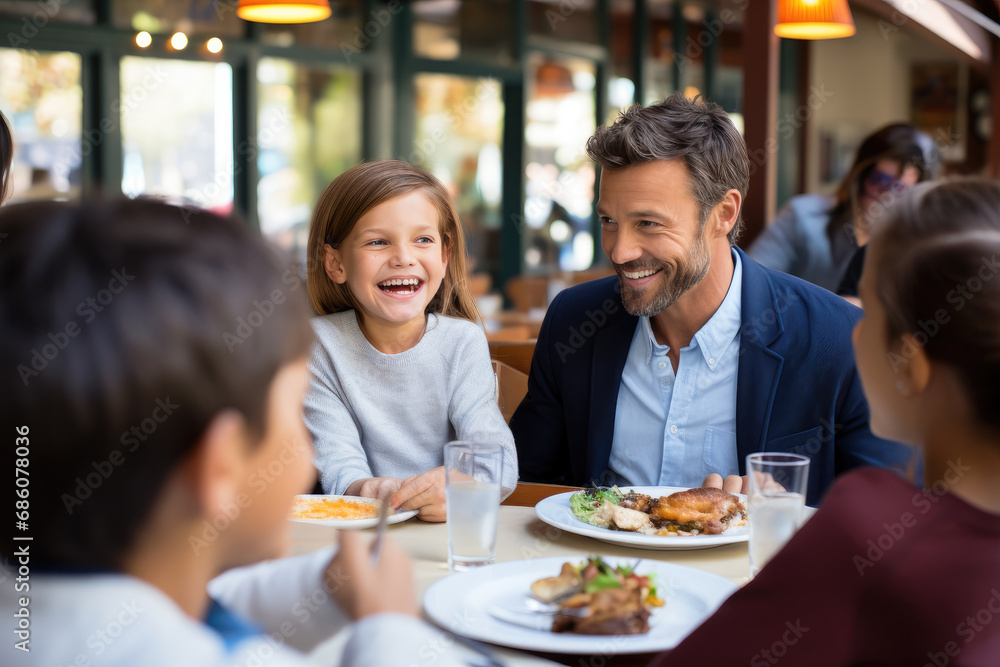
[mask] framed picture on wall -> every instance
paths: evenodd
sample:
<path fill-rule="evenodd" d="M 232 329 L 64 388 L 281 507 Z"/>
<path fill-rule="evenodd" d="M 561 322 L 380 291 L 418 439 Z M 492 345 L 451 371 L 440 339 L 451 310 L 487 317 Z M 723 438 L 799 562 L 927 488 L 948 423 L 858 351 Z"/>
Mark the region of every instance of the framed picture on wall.
<path fill-rule="evenodd" d="M 964 119 L 963 72 L 958 62 L 938 64 L 913 64 L 911 72 L 911 119 L 914 124 L 933 138 L 941 151 L 942 159 L 949 162 L 960 162 L 965 160 L 965 143 L 959 139 L 965 136 Z"/>

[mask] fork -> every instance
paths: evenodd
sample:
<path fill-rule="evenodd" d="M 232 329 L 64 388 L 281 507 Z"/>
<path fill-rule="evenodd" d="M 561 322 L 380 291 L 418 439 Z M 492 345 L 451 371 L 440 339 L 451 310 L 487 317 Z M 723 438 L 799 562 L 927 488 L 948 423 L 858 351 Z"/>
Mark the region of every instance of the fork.
<path fill-rule="evenodd" d="M 389 511 L 389 506 L 388 499 L 383 499 L 379 499 L 380 504 L 375 538 L 370 552 L 370 556 L 373 567 L 378 565 L 386 528 Z"/>

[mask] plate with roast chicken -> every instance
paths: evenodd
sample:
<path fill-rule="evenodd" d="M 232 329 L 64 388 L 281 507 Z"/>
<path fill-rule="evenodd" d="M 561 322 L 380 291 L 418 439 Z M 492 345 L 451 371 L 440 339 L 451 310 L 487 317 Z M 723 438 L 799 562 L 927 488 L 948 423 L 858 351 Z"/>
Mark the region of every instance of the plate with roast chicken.
<path fill-rule="evenodd" d="M 562 530 L 615 544 L 647 549 L 698 549 L 748 541 L 746 495 L 729 493 L 719 489 L 638 486 L 621 488 L 617 487 L 588 489 L 583 491 L 558 494 L 542 500 L 536 506 L 536 514 L 543 521 Z"/>
<path fill-rule="evenodd" d="M 553 653 L 601 656 L 655 652 L 673 648 L 739 588 L 734 583 L 718 575 L 682 565 L 650 559 L 569 556 L 539 558 L 498 563 L 451 575 L 432 584 L 424 595 L 424 609 L 431 620 L 454 633 L 469 638 L 515 648 Z"/>

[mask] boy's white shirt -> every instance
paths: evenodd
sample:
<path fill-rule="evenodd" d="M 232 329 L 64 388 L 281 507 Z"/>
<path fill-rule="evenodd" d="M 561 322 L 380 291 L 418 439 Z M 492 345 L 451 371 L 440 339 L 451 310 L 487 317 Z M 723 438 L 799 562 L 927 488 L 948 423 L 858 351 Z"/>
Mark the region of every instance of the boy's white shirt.
<path fill-rule="evenodd" d="M 349 620 L 322 585 L 322 575 L 334 551 L 326 549 L 308 555 L 268 562 L 228 572 L 209 583 L 209 594 L 234 613 L 261 627 L 265 634 L 249 637 L 230 649 L 216 632 L 185 614 L 165 593 L 141 580 L 123 575 L 32 575 L 28 592 L 16 592 L 10 570 L 0 588 L 0 615 L 11 622 L 20 597 L 30 597 L 30 654 L 14 648 L 16 638 L 10 633 L 0 649 L 0 665 L 76 666 L 209 667 L 231 666 L 314 667 L 318 664 L 304 654 L 349 625 Z M 339 664 L 348 667 L 432 665 L 450 667 L 464 665 L 456 648 L 441 632 L 415 618 L 398 614 L 379 614 L 354 623 Z"/>

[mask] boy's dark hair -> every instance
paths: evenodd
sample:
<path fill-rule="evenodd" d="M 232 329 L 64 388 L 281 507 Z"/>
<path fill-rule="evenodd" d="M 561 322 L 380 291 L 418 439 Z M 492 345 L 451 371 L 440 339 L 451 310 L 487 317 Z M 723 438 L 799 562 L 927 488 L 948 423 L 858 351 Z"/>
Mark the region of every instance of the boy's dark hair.
<path fill-rule="evenodd" d="M 885 311 L 888 337 L 892 343 L 910 333 L 930 358 L 950 366 L 958 374 L 979 421 L 1000 432 L 1000 259 L 1000 183 L 983 179 L 960 179 L 914 186 L 892 209 L 884 228 L 874 235 L 869 253 L 877 252 L 875 291 Z M 897 354 L 889 356 L 894 368 L 904 356 Z"/>
<path fill-rule="evenodd" d="M 692 101 L 678 91 L 661 101 L 644 108 L 637 103 L 622 111 L 613 124 L 599 128 L 586 144 L 588 156 L 606 170 L 616 170 L 660 160 L 683 159 L 688 171 L 693 197 L 699 203 L 700 223 L 704 225 L 712 208 L 719 203 L 730 189 L 736 189 L 745 200 L 749 184 L 750 165 L 745 142 L 726 112 L 716 103 L 706 100 Z M 734 246 L 742 230 L 742 212 L 727 236 Z"/>
<path fill-rule="evenodd" d="M 268 390 L 279 367 L 307 354 L 312 335 L 308 324 L 303 281 L 284 269 L 276 254 L 238 221 L 148 200 L 99 203 L 32 203 L 0 208 L 0 232 L 7 234 L 0 246 L 0 388 L 3 435 L 10 463 L 19 427 L 27 427 L 27 463 L 30 515 L 27 520 L 33 566 L 118 569 L 157 499 L 167 477 L 190 452 L 218 412 L 233 408 L 244 415 L 254 436 L 263 433 Z M 9 558 L 17 542 L 3 541 L 2 553 Z"/>

